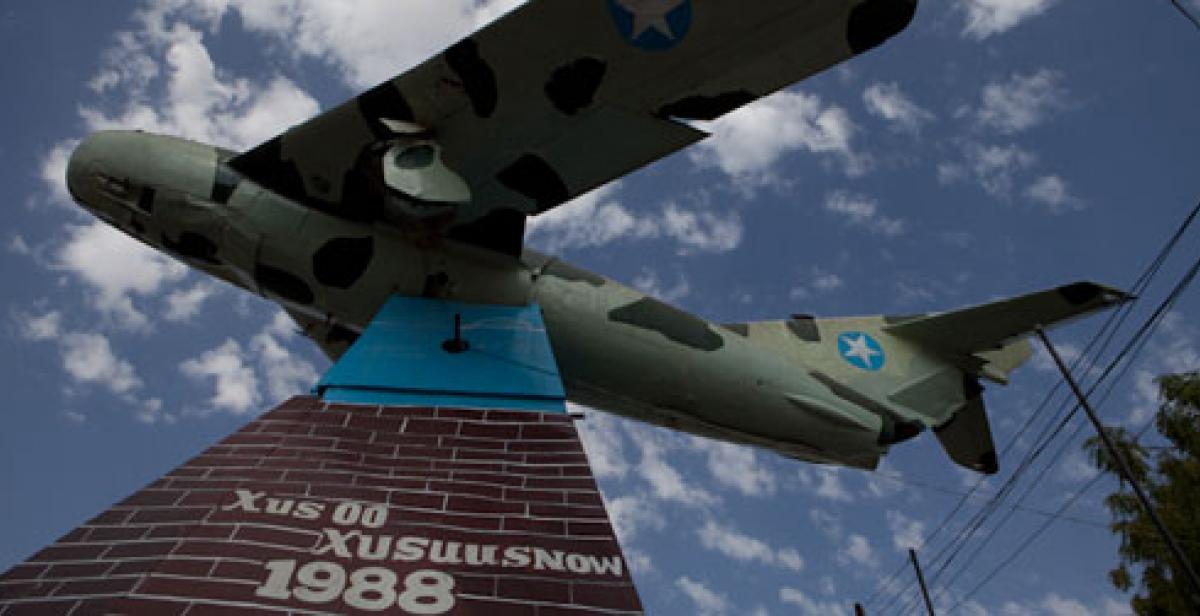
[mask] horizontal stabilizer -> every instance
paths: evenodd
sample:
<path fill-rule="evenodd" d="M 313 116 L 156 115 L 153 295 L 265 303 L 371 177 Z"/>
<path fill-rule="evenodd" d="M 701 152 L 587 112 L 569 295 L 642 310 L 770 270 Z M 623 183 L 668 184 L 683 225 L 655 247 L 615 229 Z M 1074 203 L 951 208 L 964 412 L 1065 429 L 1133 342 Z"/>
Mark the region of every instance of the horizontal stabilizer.
<path fill-rule="evenodd" d="M 1025 295 L 955 311 L 924 316 L 885 326 L 885 332 L 951 356 L 965 356 L 1003 349 L 1006 343 L 1027 335 L 1039 326 L 1047 327 L 1125 302 L 1131 298 L 1128 294 L 1113 288 L 1089 282 L 1079 282 L 1054 289 Z"/>

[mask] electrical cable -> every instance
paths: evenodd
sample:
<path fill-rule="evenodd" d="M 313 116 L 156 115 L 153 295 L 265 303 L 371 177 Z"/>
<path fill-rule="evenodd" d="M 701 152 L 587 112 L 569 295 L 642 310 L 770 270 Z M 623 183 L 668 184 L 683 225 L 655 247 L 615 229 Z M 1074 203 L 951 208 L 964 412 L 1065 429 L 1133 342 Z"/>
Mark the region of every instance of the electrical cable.
<path fill-rule="evenodd" d="M 1136 350 L 1129 356 L 1130 360 L 1124 364 L 1123 371 L 1129 367 L 1150 340 L 1150 336 L 1166 315 L 1168 310 L 1174 305 L 1195 279 L 1200 270 L 1200 259 L 1197 259 L 1180 280 L 1176 286 L 1146 323 L 1150 327 L 1139 330 L 1139 334 L 1145 334 L 1141 339 L 1131 340 L 1136 343 Z M 1014 559 L 1025 549 L 1053 522 L 1053 518 L 1047 518 L 1043 525 L 1018 546 L 1014 551 L 986 576 L 959 601 L 958 606 L 975 593 L 1000 570 Z M 1057 512 L 1062 512 L 1077 500 L 1080 496 L 1095 480 L 1094 478 L 1088 485 L 1059 508 Z M 1138 432 L 1138 439 L 1153 424 L 1152 420 Z M 1111 386 L 1104 398 L 1112 392 Z M 960 571 L 965 571 L 966 564 Z M 946 587 L 953 583 L 953 578 Z M 1112 382 L 1120 381 L 1120 377 Z"/>
<path fill-rule="evenodd" d="M 1047 435 L 1051 421 L 1034 442 L 1040 444 L 1027 455 L 1002 488 L 986 503 L 957 536 L 948 543 L 930 560 L 931 564 L 938 563 L 945 554 L 950 554 L 942 563 L 934 577 L 939 578 L 960 551 L 1011 492 L 1012 487 L 1020 477 L 1070 421 L 1078 408 L 1077 404 Z M 1135 294 L 1148 287 L 1177 245 L 1200 213 L 1200 202 L 1189 214 L 1131 288 Z M 1076 370 L 1095 344 L 1114 323 L 1112 330 L 1096 354 L 1097 358 L 1102 355 L 1131 312 L 1133 307 L 1121 307 L 1128 309 L 1118 311 L 1112 315 L 1072 365 L 1072 371 Z M 904 569 L 904 562 L 879 585 L 869 599 L 868 604 L 882 593 L 895 598 L 883 606 L 884 611 L 912 588 L 913 583 L 909 583 L 905 588 L 897 589 L 892 584 Z M 925 541 L 925 545 L 932 545 L 933 538 L 942 530 L 982 484 L 985 478 L 981 478 L 942 521 L 937 528 Z M 1034 413 L 1032 413 L 1010 443 L 1010 449 L 1028 429 L 1062 384 L 1058 382 Z M 1111 370 L 1111 368 L 1091 386 L 1094 391 Z M 1019 502 L 1021 504 L 1032 490 L 1032 486 L 1024 492 Z M 1061 454 L 1061 450 L 1051 463 L 1055 463 Z M 1011 509 L 1005 521 L 1013 514 Z M 999 526 L 989 536 L 993 536 Z"/>
<path fill-rule="evenodd" d="M 1170 0 L 1171 4 L 1188 20 L 1189 20 L 1196 29 L 1200 30 L 1200 18 L 1198 18 L 1184 7 L 1179 0 Z"/>

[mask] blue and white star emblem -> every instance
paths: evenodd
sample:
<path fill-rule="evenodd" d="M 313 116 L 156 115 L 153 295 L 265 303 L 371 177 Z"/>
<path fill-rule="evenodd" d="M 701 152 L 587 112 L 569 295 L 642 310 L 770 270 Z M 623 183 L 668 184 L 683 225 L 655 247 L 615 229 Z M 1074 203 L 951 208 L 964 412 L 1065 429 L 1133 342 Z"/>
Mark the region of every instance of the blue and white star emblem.
<path fill-rule="evenodd" d="M 862 332 L 844 332 L 838 336 L 838 345 L 839 351 L 844 360 L 858 368 L 869 371 L 879 371 L 883 366 L 886 359 L 885 354 L 880 344 L 871 336 Z"/>
<path fill-rule="evenodd" d="M 651 51 L 666 51 L 676 46 L 683 40 L 690 29 L 692 21 L 692 0 L 609 0 L 609 6 L 618 30 L 626 41 L 639 48 Z"/>

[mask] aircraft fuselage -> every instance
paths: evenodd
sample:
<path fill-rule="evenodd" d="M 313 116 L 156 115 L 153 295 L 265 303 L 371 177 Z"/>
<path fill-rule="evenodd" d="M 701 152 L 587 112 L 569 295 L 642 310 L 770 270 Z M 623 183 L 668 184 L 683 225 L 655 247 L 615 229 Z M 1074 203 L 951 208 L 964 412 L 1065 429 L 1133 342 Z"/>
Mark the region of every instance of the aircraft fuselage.
<path fill-rule="evenodd" d="M 791 358 L 736 331 L 694 316 L 604 277 L 530 250 L 515 258 L 442 238 L 432 242 L 386 223 L 348 219 L 300 205 L 239 176 L 221 163 L 233 153 L 181 139 L 135 132 L 101 132 L 88 137 L 72 155 L 67 176 L 71 193 L 81 205 L 123 232 L 217 278 L 278 302 L 294 315 L 302 315 L 352 339 L 392 294 L 509 305 L 540 304 L 570 400 L 637 419 L 705 436 L 766 447 L 795 458 L 872 468 L 887 448 L 888 419 L 844 401 Z M 836 422 L 824 408 L 838 408 Z"/>

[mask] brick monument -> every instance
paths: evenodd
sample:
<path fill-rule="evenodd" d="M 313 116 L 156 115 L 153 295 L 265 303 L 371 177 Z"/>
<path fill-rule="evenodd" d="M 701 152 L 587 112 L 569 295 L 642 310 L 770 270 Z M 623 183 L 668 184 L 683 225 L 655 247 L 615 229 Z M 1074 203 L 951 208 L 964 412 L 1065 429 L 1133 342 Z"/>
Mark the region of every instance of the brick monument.
<path fill-rule="evenodd" d="M 350 404 L 311 396 L 293 398 L 0 576 L 0 616 L 31 614 L 172 614 L 176 615 L 301 613 L 380 614 L 641 614 L 641 605 L 571 418 L 560 410 L 548 409 L 545 392 L 535 392 L 534 410 L 526 410 L 510 388 L 492 408 L 411 404 L 420 396 L 433 403 L 439 394 L 414 390 L 408 382 L 396 392 L 382 391 L 375 383 L 346 397 L 398 396 L 409 404 L 377 403 L 359 399 Z M 452 395 L 482 401 L 487 394 L 477 388 Z M 338 366 L 372 345 L 359 340 Z M 468 341 L 486 346 L 489 337 L 477 327 Z M 344 369 L 334 385 L 348 384 Z"/>

